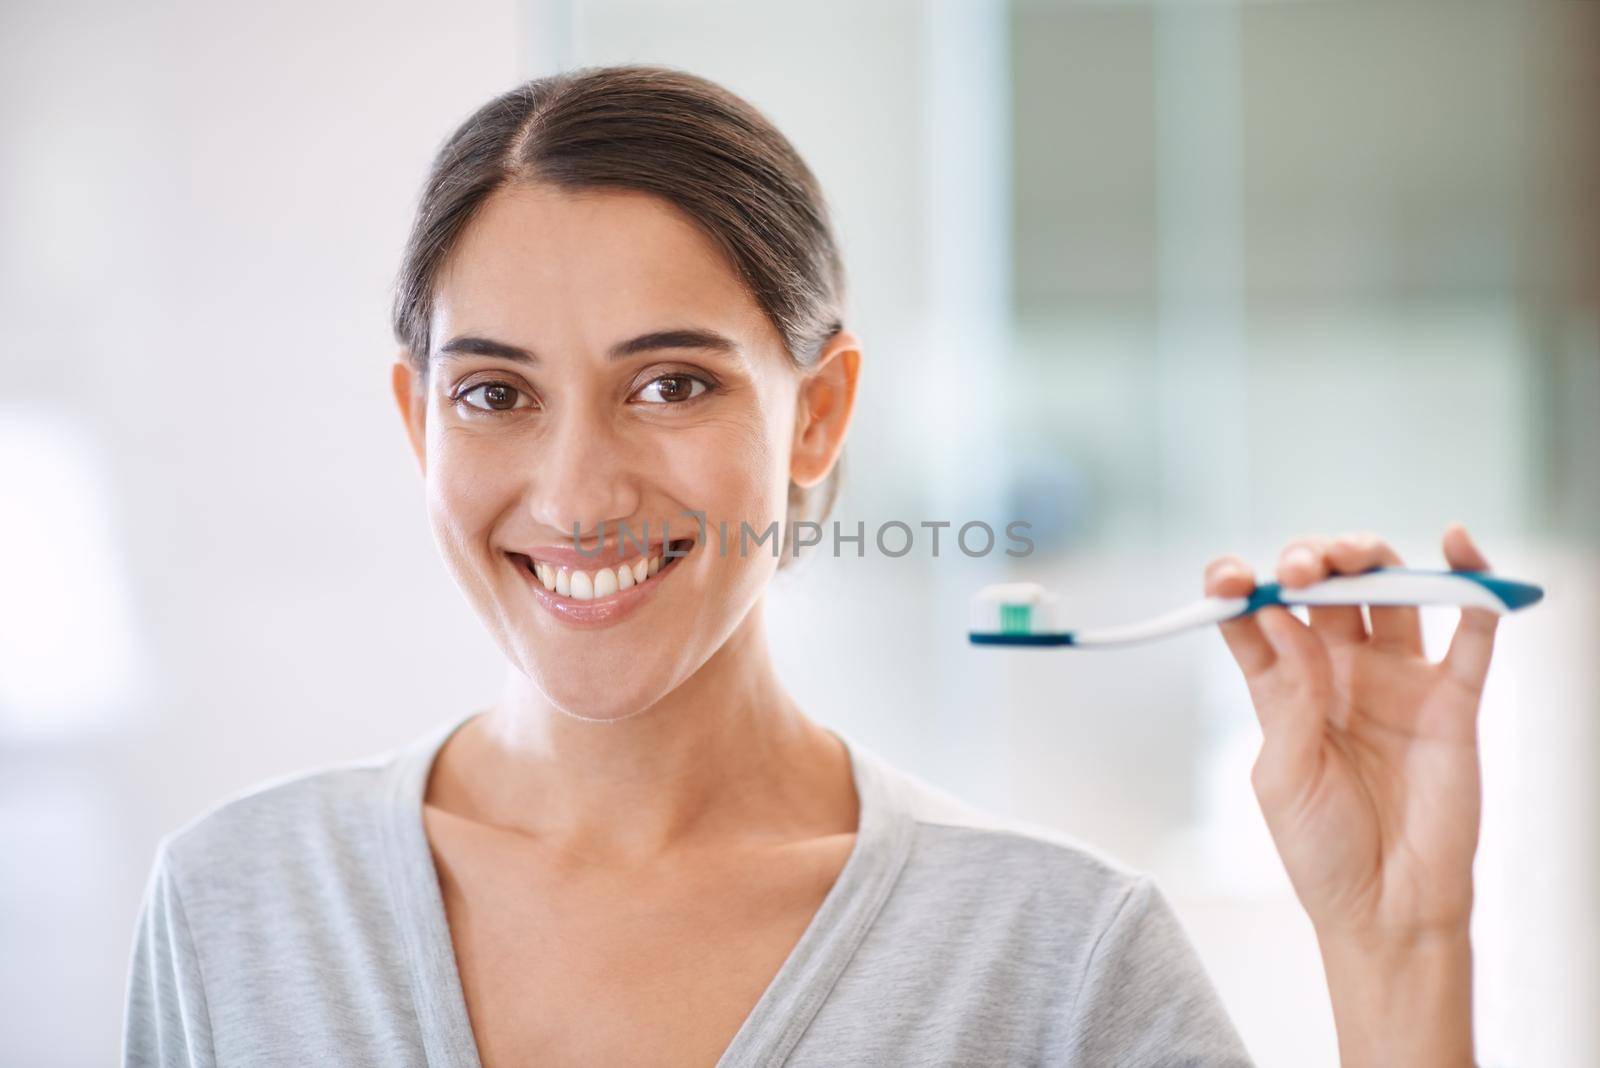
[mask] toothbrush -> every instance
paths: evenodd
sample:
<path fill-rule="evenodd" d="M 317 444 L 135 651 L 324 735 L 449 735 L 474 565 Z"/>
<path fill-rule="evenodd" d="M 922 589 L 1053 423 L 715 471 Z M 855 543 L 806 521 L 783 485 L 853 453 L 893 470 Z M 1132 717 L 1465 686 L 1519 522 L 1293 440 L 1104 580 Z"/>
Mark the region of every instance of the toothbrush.
<path fill-rule="evenodd" d="M 1503 614 L 1533 605 L 1543 598 L 1542 587 L 1481 572 L 1383 567 L 1355 575 L 1336 576 L 1302 588 L 1283 588 L 1277 581 L 1258 585 L 1248 597 L 1209 597 L 1147 621 L 1119 626 L 1070 631 L 1056 629 L 1057 597 L 1035 582 L 985 586 L 974 598 L 969 640 L 974 645 L 1112 647 L 1139 644 L 1186 630 L 1245 616 L 1269 605 L 1450 605 L 1480 608 Z"/>

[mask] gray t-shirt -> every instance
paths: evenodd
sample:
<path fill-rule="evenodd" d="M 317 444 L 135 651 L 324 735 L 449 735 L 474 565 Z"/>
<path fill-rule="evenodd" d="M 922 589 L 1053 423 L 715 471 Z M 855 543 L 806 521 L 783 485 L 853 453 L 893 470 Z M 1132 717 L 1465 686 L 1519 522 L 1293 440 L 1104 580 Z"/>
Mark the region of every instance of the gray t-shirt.
<path fill-rule="evenodd" d="M 719 1060 L 716 1068 L 761 1065 L 1237 1065 L 1251 1063 L 1211 984 L 1163 896 L 1151 881 L 1056 832 L 990 815 L 895 767 L 837 730 L 849 751 L 862 810 L 854 849 L 812 921 Z M 463 719 L 392 753 L 264 784 L 165 837 L 158 849 L 135 939 L 126 1006 L 123 1061 L 130 1065 L 422 1065 L 475 1068 L 479 1065 L 422 814 L 423 789 L 437 750 Z"/>

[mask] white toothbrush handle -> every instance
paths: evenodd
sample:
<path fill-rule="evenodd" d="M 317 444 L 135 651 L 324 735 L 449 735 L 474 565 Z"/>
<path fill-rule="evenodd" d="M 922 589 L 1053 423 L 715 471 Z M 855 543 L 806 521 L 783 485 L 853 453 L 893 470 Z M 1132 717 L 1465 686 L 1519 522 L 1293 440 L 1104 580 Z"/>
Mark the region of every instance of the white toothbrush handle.
<path fill-rule="evenodd" d="M 1072 631 L 1070 644 L 1083 647 L 1128 645 L 1157 639 L 1183 630 L 1215 623 L 1238 616 L 1245 611 L 1249 603 L 1246 597 L 1209 597 L 1146 621 L 1125 625 Z"/>
<path fill-rule="evenodd" d="M 1389 569 L 1356 575 L 1338 576 L 1301 588 L 1277 588 L 1277 601 L 1286 605 L 1450 605 L 1484 608 L 1503 615 L 1508 606 L 1483 584 L 1448 573 Z"/>

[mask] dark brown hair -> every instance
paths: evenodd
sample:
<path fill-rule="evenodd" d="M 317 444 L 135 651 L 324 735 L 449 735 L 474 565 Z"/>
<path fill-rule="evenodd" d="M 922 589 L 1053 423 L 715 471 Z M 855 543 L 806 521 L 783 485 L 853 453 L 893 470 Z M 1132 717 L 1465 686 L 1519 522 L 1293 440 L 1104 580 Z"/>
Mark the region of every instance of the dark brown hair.
<path fill-rule="evenodd" d="M 811 368 L 825 342 L 842 328 L 845 297 L 844 271 L 818 182 L 794 148 L 760 112 L 738 96 L 706 79 L 667 67 L 630 65 L 583 68 L 529 81 L 488 102 L 465 121 L 438 151 L 428 175 L 397 282 L 392 317 L 396 339 L 407 348 L 422 380 L 426 378 L 434 287 L 455 243 L 482 203 L 496 190 L 514 183 L 543 183 L 570 190 L 613 188 L 651 193 L 672 204 L 713 240 L 778 331 L 796 368 Z M 839 465 L 814 493 L 789 485 L 789 520 L 823 520 L 837 497 Z"/>

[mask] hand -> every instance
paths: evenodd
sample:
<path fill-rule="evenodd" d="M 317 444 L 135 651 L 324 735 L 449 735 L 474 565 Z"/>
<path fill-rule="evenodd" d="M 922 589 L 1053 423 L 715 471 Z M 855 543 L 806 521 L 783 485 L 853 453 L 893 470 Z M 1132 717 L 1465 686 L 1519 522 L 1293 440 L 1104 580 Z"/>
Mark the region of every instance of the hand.
<path fill-rule="evenodd" d="M 1451 1060 L 1457 1059 L 1463 1026 L 1470 1063 L 1470 951 L 1467 935 L 1481 803 L 1476 719 L 1499 617 L 1486 609 L 1464 608 L 1447 655 L 1436 664 L 1426 659 L 1416 607 L 1369 607 L 1370 632 L 1359 606 L 1310 607 L 1307 625 L 1282 606 L 1273 606 L 1219 625 L 1226 643 L 1243 672 L 1263 731 L 1263 743 L 1252 773 L 1253 788 L 1296 893 L 1314 924 L 1328 970 L 1342 1048 L 1350 1053 L 1355 1030 L 1368 1040 L 1385 1010 L 1383 989 L 1407 982 L 1405 968 L 1426 960 L 1456 1021 Z M 1290 542 L 1279 559 L 1277 578 L 1284 587 L 1299 588 L 1327 578 L 1403 563 L 1393 549 L 1375 536 L 1359 534 L 1333 539 L 1309 537 Z M 1255 587 L 1251 570 L 1240 558 L 1226 555 L 1206 567 L 1206 594 L 1244 597 Z M 1452 525 L 1443 536 L 1444 555 L 1452 569 L 1487 570 L 1488 564 L 1461 525 Z M 1363 1005 L 1360 1021 L 1339 1020 L 1341 996 L 1347 1005 Z M 1426 996 L 1414 988 L 1402 1001 Z"/>

